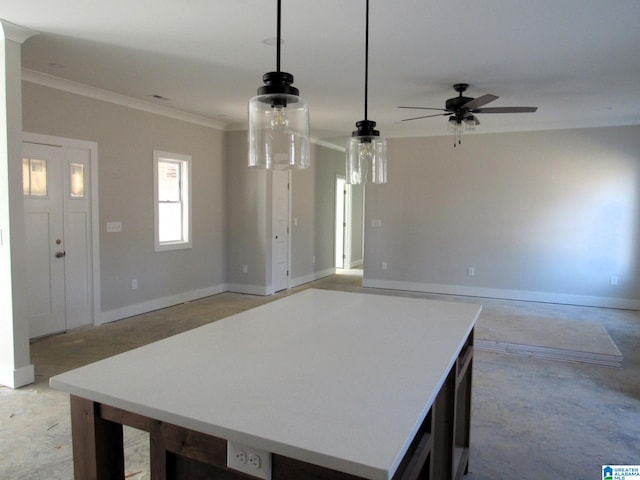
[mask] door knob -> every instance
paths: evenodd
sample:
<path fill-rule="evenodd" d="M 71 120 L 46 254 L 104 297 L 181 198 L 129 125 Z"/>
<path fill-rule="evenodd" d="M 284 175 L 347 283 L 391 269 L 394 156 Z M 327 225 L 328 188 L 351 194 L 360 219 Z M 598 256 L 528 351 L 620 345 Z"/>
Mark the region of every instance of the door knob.
<path fill-rule="evenodd" d="M 62 258 L 66 256 L 66 251 L 59 251 L 55 253 L 55 257 L 58 258 Z"/>

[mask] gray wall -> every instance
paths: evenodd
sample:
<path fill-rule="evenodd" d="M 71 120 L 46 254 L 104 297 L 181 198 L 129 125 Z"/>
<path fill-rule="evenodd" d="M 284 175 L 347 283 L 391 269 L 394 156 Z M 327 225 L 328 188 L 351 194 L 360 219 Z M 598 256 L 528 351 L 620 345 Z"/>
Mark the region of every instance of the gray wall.
<path fill-rule="evenodd" d="M 267 172 L 263 170 L 248 168 L 247 133 L 243 132 L 228 132 L 225 153 L 227 161 L 226 181 L 227 189 L 227 267 L 226 278 L 230 290 L 248 293 L 265 294 L 267 285 L 270 281 L 266 254 L 271 255 L 271 245 L 266 243 L 270 239 L 271 221 L 267 222 L 267 212 L 271 210 L 267 178 Z M 242 265 L 247 265 L 248 271 L 243 274 Z"/>
<path fill-rule="evenodd" d="M 389 139 L 389 184 L 366 188 L 365 285 L 425 291 L 640 308 L 640 126 L 501 134 L 463 135 L 462 144 L 453 149 L 451 137 L 400 139 Z M 382 219 L 382 227 L 371 227 L 371 219 Z M 618 276 L 618 285 L 610 285 L 611 276 Z M 468 276 L 468 267 L 475 267 L 475 276 Z M 381 262 L 387 262 L 388 270 L 381 270 Z"/>
<path fill-rule="evenodd" d="M 521 133 L 464 135 L 462 144 L 454 149 L 450 137 L 389 139 L 389 184 L 366 186 L 365 285 L 438 292 L 640 308 L 640 212 L 640 126 Z M 254 293 L 268 293 L 270 278 L 271 183 L 269 173 L 246 168 L 246 132 L 226 132 L 160 116 L 23 81 L 24 131 L 97 142 L 99 158 L 102 311 L 128 312 L 127 305 L 154 305 L 154 300 L 191 292 L 232 289 Z M 314 143 L 311 170 L 292 172 L 292 218 L 298 221 L 291 226 L 291 282 L 293 286 L 332 272 L 334 251 L 335 174 L 344 173 L 344 153 Z M 194 242 L 191 251 L 153 252 L 153 205 L 152 152 L 156 149 L 193 155 Z M 105 234 L 106 221 L 122 221 L 123 233 Z M 382 219 L 382 227 L 371 227 L 371 219 Z M 139 279 L 139 289 L 131 290 L 131 278 Z M 611 276 L 617 276 L 619 285 L 610 285 Z M 468 267 L 475 268 L 475 276 L 468 276 Z"/>
<path fill-rule="evenodd" d="M 336 199 L 335 187 L 337 174 L 345 175 L 345 153 L 324 147 L 318 147 L 322 152 L 322 156 L 317 160 L 315 185 L 316 193 L 315 197 L 316 207 L 315 238 L 316 244 L 315 251 L 317 271 L 326 271 L 335 267 L 335 221 Z"/>
<path fill-rule="evenodd" d="M 364 249 L 363 241 L 364 233 L 364 187 L 360 185 L 352 185 L 351 226 L 351 267 L 363 265 Z"/>
<path fill-rule="evenodd" d="M 224 135 L 222 131 L 113 104 L 23 81 L 23 131 L 97 142 L 99 163 L 99 190 L 101 294 L 102 311 L 117 310 L 129 305 L 151 304 L 156 299 L 188 292 L 225 288 L 226 245 L 225 236 L 226 194 L 224 151 Z M 193 205 L 193 249 L 154 253 L 153 174 L 153 149 L 192 155 Z M 123 233 L 105 233 L 106 221 L 122 221 Z M 131 290 L 132 278 L 138 278 L 139 289 Z"/>
<path fill-rule="evenodd" d="M 269 294 L 271 286 L 271 245 L 267 242 L 271 237 L 271 174 L 261 170 L 247 168 L 247 131 L 227 132 L 226 144 L 228 199 L 227 223 L 228 253 L 227 282 L 230 290 L 246 293 Z M 344 173 L 344 154 L 323 146 L 311 144 L 311 165 L 309 169 L 292 171 L 291 176 L 290 248 L 291 252 L 290 281 L 292 286 L 310 281 L 333 272 L 335 181 L 335 173 Z M 243 272 L 242 266 L 247 265 L 247 273 Z"/>

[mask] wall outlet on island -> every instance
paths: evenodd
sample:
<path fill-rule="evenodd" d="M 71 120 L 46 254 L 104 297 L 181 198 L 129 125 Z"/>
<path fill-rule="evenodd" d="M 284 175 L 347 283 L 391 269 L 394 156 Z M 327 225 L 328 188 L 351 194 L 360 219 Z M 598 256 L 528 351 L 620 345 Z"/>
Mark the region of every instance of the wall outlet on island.
<path fill-rule="evenodd" d="M 234 442 L 227 441 L 227 467 L 229 468 L 263 480 L 271 480 L 271 454 L 266 451 Z"/>

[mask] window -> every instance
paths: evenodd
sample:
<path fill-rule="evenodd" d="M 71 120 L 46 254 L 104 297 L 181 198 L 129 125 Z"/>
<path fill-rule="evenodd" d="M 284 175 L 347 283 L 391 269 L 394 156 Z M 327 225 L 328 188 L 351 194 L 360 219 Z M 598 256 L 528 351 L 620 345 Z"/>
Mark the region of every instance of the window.
<path fill-rule="evenodd" d="M 155 236 L 155 251 L 160 251 L 191 248 L 191 156 L 158 151 L 154 151 L 154 172 Z"/>
<path fill-rule="evenodd" d="M 85 198 L 84 179 L 84 165 L 76 163 L 70 163 L 70 196 L 73 198 Z"/>
<path fill-rule="evenodd" d="M 23 158 L 23 191 L 25 196 L 34 197 L 46 197 L 48 193 L 47 190 L 47 161 L 33 158 Z"/>

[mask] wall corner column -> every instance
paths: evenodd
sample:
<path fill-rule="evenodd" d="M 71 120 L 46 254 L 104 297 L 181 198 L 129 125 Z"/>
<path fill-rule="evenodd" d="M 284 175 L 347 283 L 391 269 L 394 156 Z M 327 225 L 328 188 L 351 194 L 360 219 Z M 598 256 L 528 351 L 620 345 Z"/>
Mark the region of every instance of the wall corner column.
<path fill-rule="evenodd" d="M 34 382 L 35 378 L 34 366 L 30 362 L 26 269 L 24 211 L 22 187 L 22 131 L 21 46 L 23 42 L 38 33 L 0 19 L 0 384 L 13 388 L 17 388 Z"/>

